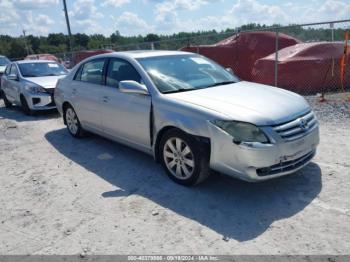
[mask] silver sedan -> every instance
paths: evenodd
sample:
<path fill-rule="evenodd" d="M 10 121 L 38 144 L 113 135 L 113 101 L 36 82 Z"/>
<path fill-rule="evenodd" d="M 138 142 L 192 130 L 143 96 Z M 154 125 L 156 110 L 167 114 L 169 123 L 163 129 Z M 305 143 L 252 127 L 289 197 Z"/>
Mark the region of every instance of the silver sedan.
<path fill-rule="evenodd" d="M 29 115 L 34 111 L 52 109 L 56 108 L 53 97 L 55 87 L 58 79 L 59 79 L 67 75 L 68 71 L 61 65 L 53 61 L 39 60 L 22 60 L 24 61 L 19 61 L 8 64 L 4 73 L 1 79 L 1 90 L 2 88 L 4 102 L 6 107 L 11 107 L 13 104 L 21 106 L 22 110 Z"/>
<path fill-rule="evenodd" d="M 261 181 L 286 175 L 295 172 L 309 163 L 314 156 L 319 142 L 319 132 L 317 120 L 310 107 L 303 97 L 291 92 L 273 87 L 239 80 L 236 76 L 209 59 L 196 54 L 174 51 L 137 51 L 106 54 L 88 58 L 75 67 L 66 78 L 59 80 L 55 94 L 55 101 L 69 131 L 75 137 L 83 136 L 84 130 L 96 133 L 150 154 L 163 165 L 169 177 L 176 182 L 185 185 L 192 185 L 203 181 L 209 174 L 211 169 L 235 177 L 249 181 Z"/>

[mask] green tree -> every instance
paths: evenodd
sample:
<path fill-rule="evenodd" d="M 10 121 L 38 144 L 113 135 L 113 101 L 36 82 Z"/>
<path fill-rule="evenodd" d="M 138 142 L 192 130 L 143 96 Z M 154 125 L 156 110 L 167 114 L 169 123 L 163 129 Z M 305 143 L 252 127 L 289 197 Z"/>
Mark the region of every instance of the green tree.
<path fill-rule="evenodd" d="M 160 37 L 156 34 L 149 34 L 144 38 L 144 42 L 155 42 L 160 41 Z"/>
<path fill-rule="evenodd" d="M 74 43 L 75 47 L 78 47 L 78 49 L 82 49 L 80 48 L 86 49 L 88 47 L 89 37 L 88 35 L 79 33 L 74 35 Z"/>
<path fill-rule="evenodd" d="M 64 44 L 66 45 L 67 43 L 67 37 L 62 33 L 57 33 L 53 34 L 49 34 L 47 38 L 47 44 L 57 46 Z"/>
<path fill-rule="evenodd" d="M 10 49 L 8 54 L 7 55 L 8 57 L 15 58 L 19 59 L 24 57 L 28 54 L 27 53 L 25 49 L 24 44 L 21 38 L 16 38 L 18 39 L 13 39 L 10 44 Z"/>

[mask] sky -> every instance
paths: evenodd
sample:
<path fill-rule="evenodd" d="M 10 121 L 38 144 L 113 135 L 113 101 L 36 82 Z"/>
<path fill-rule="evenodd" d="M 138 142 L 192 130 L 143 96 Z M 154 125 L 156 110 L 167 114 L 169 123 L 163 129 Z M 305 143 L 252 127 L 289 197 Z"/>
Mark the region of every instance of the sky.
<path fill-rule="evenodd" d="M 170 34 L 182 31 L 186 32 L 202 30 L 220 30 L 228 28 L 234 28 L 247 23 L 260 23 L 270 25 L 276 23 L 286 25 L 292 23 L 304 23 L 325 21 L 346 19 L 350 18 L 350 0 L 293 0 L 287 1 L 267 0 L 143 0 L 66 0 L 70 16 L 72 33 L 101 34 L 108 36 L 117 30 L 123 35 L 145 35 L 149 33 Z M 39 35 L 45 36 L 50 33 L 67 33 L 62 0 L 0 0 L 0 34 L 8 34 L 14 36 L 22 35 L 22 30 L 26 30 L 26 34 Z"/>

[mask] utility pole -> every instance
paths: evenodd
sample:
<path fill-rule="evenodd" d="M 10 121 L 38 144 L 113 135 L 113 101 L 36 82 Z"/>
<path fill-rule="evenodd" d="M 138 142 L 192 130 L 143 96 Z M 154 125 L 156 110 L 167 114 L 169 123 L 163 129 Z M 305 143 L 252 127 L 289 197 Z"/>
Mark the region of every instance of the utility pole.
<path fill-rule="evenodd" d="M 26 39 L 26 34 L 25 36 L 26 31 L 25 30 L 21 31 L 23 32 L 24 41 L 25 47 L 27 54 L 28 56 L 29 54 L 29 50 Z"/>
<path fill-rule="evenodd" d="M 69 50 L 72 51 L 73 47 L 72 36 L 71 31 L 69 18 L 67 9 L 66 0 L 63 0 L 63 4 L 64 8 L 65 16 L 68 32 L 69 38 Z"/>

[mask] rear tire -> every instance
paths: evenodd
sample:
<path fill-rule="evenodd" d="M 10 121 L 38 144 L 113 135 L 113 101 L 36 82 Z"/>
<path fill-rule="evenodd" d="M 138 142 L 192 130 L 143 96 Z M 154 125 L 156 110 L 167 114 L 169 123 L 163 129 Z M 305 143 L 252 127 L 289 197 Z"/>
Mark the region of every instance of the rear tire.
<path fill-rule="evenodd" d="M 33 114 L 33 112 L 29 107 L 26 99 L 22 94 L 20 97 L 21 104 L 21 108 L 24 113 L 29 116 Z"/>
<path fill-rule="evenodd" d="M 69 132 L 72 136 L 76 138 L 80 138 L 83 136 L 84 132 L 77 115 L 75 111 L 72 106 L 71 107 L 70 105 L 66 107 L 64 111 L 64 120 L 67 126 L 67 128 Z"/>
<path fill-rule="evenodd" d="M 159 151 L 161 164 L 166 171 L 170 179 L 179 184 L 187 186 L 190 186 L 198 184 L 204 181 L 209 175 L 209 152 L 203 152 L 200 148 L 200 143 L 189 135 L 177 129 L 171 129 L 161 138 Z"/>
<path fill-rule="evenodd" d="M 2 91 L 4 103 L 6 108 L 11 108 L 12 107 L 12 103 L 7 99 L 6 94 Z"/>

